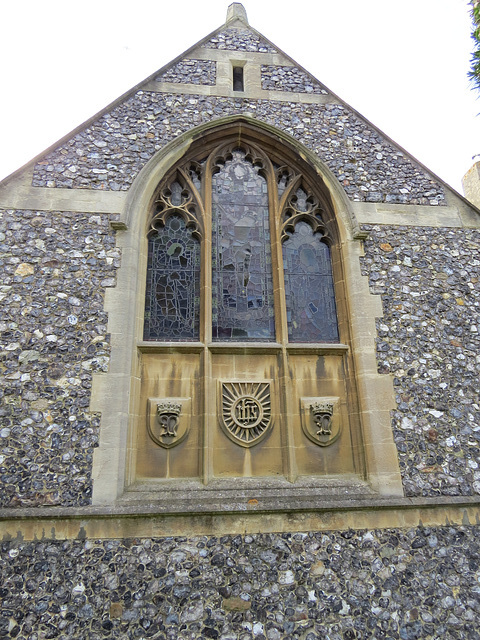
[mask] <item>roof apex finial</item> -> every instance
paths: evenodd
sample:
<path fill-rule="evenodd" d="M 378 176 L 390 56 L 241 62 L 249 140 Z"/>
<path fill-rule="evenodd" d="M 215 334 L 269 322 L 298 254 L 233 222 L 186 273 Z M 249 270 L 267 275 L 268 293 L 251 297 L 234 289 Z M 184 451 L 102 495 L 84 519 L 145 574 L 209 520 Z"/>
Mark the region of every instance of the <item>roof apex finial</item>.
<path fill-rule="evenodd" d="M 230 4 L 227 10 L 227 15 L 226 22 L 227 24 L 233 21 L 238 19 L 240 20 L 248 25 L 248 20 L 245 8 L 242 4 L 238 2 L 233 2 L 235 3 Z"/>

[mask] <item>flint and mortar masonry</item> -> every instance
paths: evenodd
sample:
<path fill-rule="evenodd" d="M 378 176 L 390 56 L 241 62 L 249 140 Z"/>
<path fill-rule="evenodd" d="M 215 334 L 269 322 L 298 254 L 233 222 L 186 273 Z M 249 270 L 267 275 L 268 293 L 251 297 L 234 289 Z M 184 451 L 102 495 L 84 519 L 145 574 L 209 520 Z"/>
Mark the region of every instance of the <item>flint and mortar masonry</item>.
<path fill-rule="evenodd" d="M 156 81 L 186 84 L 209 85 L 215 85 L 216 81 L 216 62 L 209 60 L 184 59 L 160 75 L 155 78 Z"/>
<path fill-rule="evenodd" d="M 366 225 L 362 228 L 369 233 L 362 262 L 364 273 L 368 275 L 371 293 L 381 295 L 385 315 L 378 320 L 377 356 L 379 373 L 393 374 L 398 406 L 391 417 L 406 494 L 410 496 L 467 495 L 480 494 L 480 407 L 478 403 L 478 380 L 480 369 L 480 263 L 478 255 L 480 236 L 479 230 L 419 227 L 387 227 Z"/>
<path fill-rule="evenodd" d="M 92 372 L 107 371 L 110 349 L 104 301 L 104 288 L 115 286 L 115 273 L 120 263 L 120 252 L 115 246 L 115 237 L 108 224 L 112 216 L 60 212 L 0 210 L 0 266 L 2 270 L 0 297 L 3 311 L 0 321 L 0 365 L 3 375 L 0 381 L 0 472 L 2 487 L 0 502 L 1 506 L 33 506 L 40 504 L 84 505 L 91 502 L 91 472 L 92 452 L 98 441 L 99 416 L 89 412 Z"/>
<path fill-rule="evenodd" d="M 276 54 L 277 52 L 273 47 L 248 30 L 242 30 L 230 28 L 218 33 L 203 45 L 203 48 L 209 49 L 232 50 L 267 53 Z"/>
<path fill-rule="evenodd" d="M 360 201 L 434 205 L 445 205 L 444 188 L 423 170 L 343 105 L 319 105 L 209 96 L 179 95 L 139 91 L 136 95 L 120 105 L 35 165 L 33 186 L 101 189 L 106 190 L 128 190 L 139 171 L 155 153 L 176 137 L 196 126 L 224 116 L 246 113 L 253 115 L 259 120 L 278 127 L 298 140 L 325 162 L 339 180 L 351 200 Z"/>
<path fill-rule="evenodd" d="M 166 640 L 209 638 L 223 640 L 318 640 L 355 640 L 378 638 L 413 640 L 420 638 L 478 639 L 479 596 L 479 543 L 476 527 L 447 527 L 398 529 L 285 534 L 268 534 L 110 540 L 81 540 L 3 541 L 0 563 L 2 569 L 0 635 L 6 638 L 58 638 L 68 640 L 114 638 L 155 638 Z"/>
<path fill-rule="evenodd" d="M 328 95 L 328 91 L 321 85 L 312 79 L 304 72 L 296 67 L 282 66 L 272 66 L 262 65 L 261 69 L 262 89 L 267 90 L 285 91 Z"/>

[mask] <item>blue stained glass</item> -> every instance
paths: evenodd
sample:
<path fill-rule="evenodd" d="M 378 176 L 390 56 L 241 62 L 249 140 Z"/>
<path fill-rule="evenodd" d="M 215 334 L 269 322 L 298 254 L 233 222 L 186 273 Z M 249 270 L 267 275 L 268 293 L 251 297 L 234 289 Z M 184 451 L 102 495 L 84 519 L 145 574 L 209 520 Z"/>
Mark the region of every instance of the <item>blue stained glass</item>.
<path fill-rule="evenodd" d="M 330 252 L 328 246 L 320 240 L 307 223 L 302 221 L 297 223 L 295 231 L 283 245 L 286 302 L 289 340 L 293 342 L 339 342 L 338 331 Z"/>
<path fill-rule="evenodd" d="M 198 241 L 192 237 L 191 232 L 185 228 L 185 224 L 180 215 L 170 215 L 164 227 L 150 236 L 148 243 L 148 255 L 144 335 L 144 340 L 193 340 L 199 338 L 200 282 L 200 246 Z"/>
<path fill-rule="evenodd" d="M 269 223 L 269 207 L 266 181 L 252 164 L 245 159 L 245 153 L 238 149 L 232 152 L 232 156 L 212 179 L 212 227 L 213 233 L 212 278 L 213 290 L 212 313 L 213 323 L 212 332 L 214 340 L 275 340 L 273 304 L 273 291 Z"/>

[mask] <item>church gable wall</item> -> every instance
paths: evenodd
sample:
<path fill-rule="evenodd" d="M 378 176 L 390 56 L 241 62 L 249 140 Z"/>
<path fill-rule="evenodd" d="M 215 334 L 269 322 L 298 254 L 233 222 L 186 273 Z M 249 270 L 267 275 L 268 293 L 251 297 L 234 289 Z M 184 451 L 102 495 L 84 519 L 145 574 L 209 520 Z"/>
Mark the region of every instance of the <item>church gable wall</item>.
<path fill-rule="evenodd" d="M 401 638 L 477 638 L 480 607 L 478 549 L 480 476 L 478 382 L 480 362 L 480 288 L 479 227 L 475 212 L 381 133 L 252 30 L 229 27 L 240 17 L 93 121 L 36 163 L 31 184 L 29 171 L 0 192 L 0 305 L 0 507 L 0 638 L 130 638 L 247 640 Z M 405 495 L 374 493 L 357 502 L 347 490 L 289 501 L 282 492 L 267 504 L 258 493 L 239 490 L 234 508 L 205 489 L 201 502 L 187 487 L 180 507 L 167 492 L 147 503 L 131 497 L 92 505 L 92 459 L 103 425 L 106 477 L 118 458 L 123 466 L 128 455 L 109 440 L 120 431 L 117 409 L 135 386 L 123 387 L 120 378 L 131 374 L 117 348 L 144 307 L 125 303 L 127 285 L 137 293 L 145 283 L 138 278 L 138 239 L 132 230 L 141 226 L 138 209 L 125 210 L 143 175 L 127 193 L 146 164 L 165 146 L 194 127 L 241 113 L 289 134 L 326 164 L 348 196 L 339 215 L 356 215 L 356 227 L 345 243 L 346 267 L 357 273 L 348 309 L 357 322 L 365 322 L 358 295 L 368 298 L 371 326 L 354 346 L 372 364 L 367 376 L 379 398 L 394 386 L 397 406 L 386 403 L 385 421 L 391 421 Z M 232 67 L 244 63 L 245 91 L 232 91 Z"/>
<path fill-rule="evenodd" d="M 36 163 L 32 183 L 33 187 L 88 189 L 128 191 L 138 173 L 156 153 L 175 138 L 193 127 L 228 115 L 249 114 L 288 133 L 316 154 L 333 172 L 351 200 L 361 202 L 381 202 L 417 205 L 446 205 L 444 186 L 366 121 L 334 96 L 320 83 L 250 29 L 241 27 L 237 21 L 236 27 L 225 28 L 188 52 L 187 56 L 145 82 L 142 89 L 116 106 Z M 233 68 L 237 66 L 244 68 L 244 91 L 233 91 Z"/>
<path fill-rule="evenodd" d="M 286 133 L 317 155 L 332 171 L 350 199 L 359 204 L 363 202 L 435 207 L 446 204 L 444 187 L 358 115 L 329 94 L 304 71 L 288 64 L 288 59 L 249 31 L 227 28 L 148 83 L 149 90 L 141 90 L 113 108 L 35 165 L 32 184 L 36 188 L 127 192 L 140 171 L 155 154 L 179 136 L 195 127 L 229 115 L 247 114 Z M 472 354 L 477 346 L 478 308 L 473 302 L 477 284 L 470 279 L 469 297 L 451 309 L 451 301 L 462 298 L 467 282 L 458 256 L 467 257 L 477 232 L 473 230 L 445 230 L 408 228 L 409 227 L 365 226 L 370 235 L 363 264 L 364 274 L 370 277 L 371 293 L 382 296 L 385 317 L 378 321 L 377 356 L 379 373 L 395 375 L 398 406 L 392 417 L 405 490 L 408 495 L 470 495 L 479 489 L 475 432 L 476 409 L 466 409 L 475 402 L 475 388 L 471 379 L 477 370 Z M 9 491 L 6 505 L 14 494 L 15 482 L 27 482 L 19 500 L 42 501 L 45 491 L 59 504 L 82 504 L 89 501 L 91 447 L 97 442 L 98 415 L 80 420 L 88 432 L 84 449 L 77 443 L 74 448 L 80 471 L 72 475 L 63 471 L 69 460 L 46 463 L 52 478 L 77 475 L 84 482 L 85 492 L 71 493 L 71 483 L 53 491 L 53 483 L 40 481 L 37 489 L 27 477 L 38 462 L 20 463 L 18 454 L 7 457 Z M 108 371 L 108 339 L 106 332 L 85 338 L 89 344 L 76 343 L 65 336 L 72 364 L 84 378 L 69 370 L 59 373 L 64 397 L 77 392 L 87 412 L 90 398 L 88 361 L 94 371 Z M 88 216 L 83 226 L 69 227 L 69 242 L 74 242 L 93 280 L 98 286 L 96 296 L 103 301 L 103 287 L 114 285 L 113 274 L 105 276 L 117 266 L 119 251 L 111 248 L 112 232 L 106 234 L 112 264 L 92 256 L 84 238 L 97 216 Z M 221 56 L 244 52 L 258 73 L 256 88 L 225 95 L 204 94 L 199 90 L 219 92 L 226 65 Z M 25 411 L 36 411 L 38 423 L 33 419 L 32 443 L 47 423 L 42 411 L 34 404 L 40 399 L 23 395 L 23 386 L 34 382 L 21 379 L 26 365 L 14 359 L 9 364 L 8 375 L 19 365 L 19 379 L 6 379 L 10 391 L 9 412 L 19 386 Z M 10 359 L 29 349 L 28 326 L 23 327 L 19 350 L 7 351 Z M 453 344 L 459 336 L 458 315 L 470 342 Z M 18 279 L 9 295 L 23 296 L 25 283 Z M 89 326 L 105 326 L 105 313 L 98 311 L 100 320 L 88 320 Z M 14 225 L 23 214 L 12 211 L 5 215 Z M 59 387 L 47 377 L 45 383 L 39 376 L 34 385 Z M 7 451 L 21 451 L 19 443 L 7 443 Z M 99 359 L 93 361 L 88 351 L 102 349 Z M 55 426 L 63 407 L 50 414 Z M 81 284 L 72 296 L 83 301 Z M 451 299 L 434 305 L 431 301 L 449 295 Z M 452 273 L 443 272 L 445 255 Z M 440 258 L 433 247 L 446 246 Z M 66 430 L 61 437 L 68 440 L 73 432 Z M 52 316 L 47 313 L 44 322 L 52 325 Z M 106 226 L 108 217 L 101 216 L 101 226 Z M 63 282 L 58 280 L 59 293 L 63 295 Z M 66 418 L 62 429 L 73 426 Z M 66 310 L 60 322 L 68 323 Z M 55 287 L 54 280 L 48 280 L 48 287 Z M 471 275 L 479 268 L 471 264 Z M 44 409 L 51 412 L 49 399 Z M 69 299 L 60 299 L 66 308 Z"/>

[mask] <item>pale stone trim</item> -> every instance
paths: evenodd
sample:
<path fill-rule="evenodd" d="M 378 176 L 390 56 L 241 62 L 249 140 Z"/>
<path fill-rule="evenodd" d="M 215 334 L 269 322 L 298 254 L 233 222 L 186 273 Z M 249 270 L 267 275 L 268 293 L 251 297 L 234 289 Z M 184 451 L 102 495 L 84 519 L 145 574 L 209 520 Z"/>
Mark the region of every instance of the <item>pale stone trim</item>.
<path fill-rule="evenodd" d="M 19 177 L 4 183 L 0 188 L 0 208 L 11 209 L 25 209 L 49 211 L 71 211 L 85 213 L 122 213 L 127 196 L 127 192 L 105 191 L 101 190 L 36 187 L 31 186 L 33 170 L 33 165 L 29 171 L 23 172 Z"/>
<path fill-rule="evenodd" d="M 237 2 L 233 2 L 235 3 L 230 4 L 227 10 L 226 25 L 230 25 L 237 21 L 241 24 L 242 22 L 248 26 L 248 20 L 247 16 L 246 11 L 242 4 Z"/>
<path fill-rule="evenodd" d="M 459 199 L 454 205 L 437 207 L 425 205 L 407 205 L 380 203 L 351 202 L 351 204 L 360 225 L 369 224 L 391 226 L 410 226 L 438 228 L 442 227 L 459 228 L 480 228 L 480 217 Z"/>
<path fill-rule="evenodd" d="M 265 90 L 259 88 L 253 88 L 247 84 L 244 92 L 234 92 L 231 88 L 232 82 L 217 79 L 217 85 L 204 85 L 157 82 L 153 81 L 144 85 L 141 90 L 146 91 L 162 93 L 188 95 L 201 95 L 221 97 L 241 97 L 250 99 L 267 100 L 281 102 L 288 102 L 308 104 L 341 104 L 341 102 L 332 95 L 314 94 Z"/>
<path fill-rule="evenodd" d="M 133 424 L 138 410 L 135 400 L 140 398 L 140 360 L 136 345 L 141 339 L 145 286 L 145 274 L 147 255 L 146 227 L 150 201 L 154 191 L 165 172 L 175 161 L 183 156 L 190 143 L 183 148 L 169 148 L 170 153 L 167 157 L 160 151 L 138 175 L 129 191 L 123 216 L 128 230 L 117 233 L 117 245 L 122 251 L 121 266 L 117 274 L 117 286 L 106 290 L 105 307 L 109 317 L 108 330 L 111 334 L 111 356 L 109 373 L 95 375 L 92 382 L 91 410 L 100 411 L 102 415 L 100 431 L 99 447 L 94 451 L 92 475 L 93 481 L 93 504 L 113 504 L 135 476 L 135 456 L 131 454 L 135 448 Z"/>
<path fill-rule="evenodd" d="M 285 55 L 280 53 L 274 54 L 266 52 L 255 52 L 238 50 L 222 49 L 212 49 L 202 47 L 189 52 L 183 59 L 223 61 L 226 60 L 242 60 L 259 65 L 274 66 L 287 66 L 292 67 L 296 66 L 290 58 Z"/>
<path fill-rule="evenodd" d="M 467 172 L 462 179 L 462 184 L 464 192 L 468 200 L 470 200 L 477 208 L 480 207 L 480 162 L 477 160 Z"/>
<path fill-rule="evenodd" d="M 158 514 L 154 509 L 120 513 L 114 509 L 93 512 L 87 508 L 69 514 L 64 510 L 57 515 L 45 516 L 45 509 L 16 509 L 0 520 L 0 536 L 5 540 L 20 540 L 24 541 L 43 540 L 145 538 L 185 535 L 186 530 L 190 536 L 205 535 L 222 535 L 347 530 L 362 530 L 445 526 L 445 524 L 466 526 L 477 523 L 480 519 L 480 507 L 478 503 L 468 501 L 430 506 L 421 500 L 379 502 L 373 499 L 371 505 L 353 505 L 347 501 L 339 501 L 335 504 L 319 509 L 291 512 L 286 519 L 283 511 L 259 512 L 262 505 L 246 505 L 246 513 L 201 514 L 167 515 Z M 50 507 L 50 512 L 58 510 Z"/>

